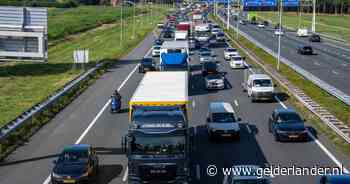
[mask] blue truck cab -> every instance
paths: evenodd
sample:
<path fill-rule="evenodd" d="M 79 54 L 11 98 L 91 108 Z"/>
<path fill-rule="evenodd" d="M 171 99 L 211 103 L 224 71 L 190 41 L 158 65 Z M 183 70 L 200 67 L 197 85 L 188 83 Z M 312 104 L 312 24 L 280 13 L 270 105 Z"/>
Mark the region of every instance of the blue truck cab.
<path fill-rule="evenodd" d="M 160 61 L 159 70 L 162 71 L 188 71 L 189 69 L 189 63 L 190 59 L 189 54 L 189 45 L 187 40 L 185 41 L 165 41 L 162 46 L 161 48 L 160 55 Z"/>

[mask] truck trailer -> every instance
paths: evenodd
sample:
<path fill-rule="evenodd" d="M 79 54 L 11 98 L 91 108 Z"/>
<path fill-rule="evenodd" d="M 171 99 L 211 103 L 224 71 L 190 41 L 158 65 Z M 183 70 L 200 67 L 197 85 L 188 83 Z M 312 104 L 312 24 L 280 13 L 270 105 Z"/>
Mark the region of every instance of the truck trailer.
<path fill-rule="evenodd" d="M 189 59 L 190 61 L 189 54 L 189 47 L 187 39 L 186 41 L 165 41 L 161 47 L 160 54 L 160 59 L 159 70 L 162 71 L 188 71 L 190 66 L 189 65 Z"/>

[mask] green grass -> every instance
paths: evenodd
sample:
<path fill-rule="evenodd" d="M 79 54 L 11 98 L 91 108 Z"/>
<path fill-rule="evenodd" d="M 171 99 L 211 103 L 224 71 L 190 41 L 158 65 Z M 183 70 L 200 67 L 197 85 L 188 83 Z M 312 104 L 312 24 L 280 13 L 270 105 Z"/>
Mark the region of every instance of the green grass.
<path fill-rule="evenodd" d="M 73 79 L 78 75 L 84 71 L 80 70 L 72 70 L 72 55 L 74 50 L 80 48 L 85 48 L 90 50 L 90 59 L 92 66 L 97 60 L 111 59 L 115 59 L 127 54 L 133 48 L 153 29 L 158 21 L 162 20 L 167 10 L 158 8 L 154 13 L 152 18 L 149 14 L 137 17 L 136 37 L 132 40 L 133 21 L 132 17 L 125 19 L 124 37 L 123 44 L 120 48 L 120 26 L 118 22 L 114 24 L 89 31 L 78 35 L 70 40 L 59 43 L 49 48 L 49 59 L 48 63 L 42 63 L 14 62 L 0 65 L 0 110 L 1 114 L 0 119 L 0 126 L 1 126 L 13 119 L 30 107 L 39 102 L 45 99 L 51 94 Z M 150 20 L 155 20 L 152 25 Z"/>
<path fill-rule="evenodd" d="M 71 34 L 80 32 L 97 27 L 103 24 L 109 23 L 120 19 L 121 12 L 119 8 L 112 7 L 108 6 L 81 6 L 76 8 L 69 8 L 65 9 L 61 8 L 53 8 L 49 9 L 48 14 L 48 35 L 49 41 L 51 41 L 65 37 Z M 123 13 L 123 17 L 128 17 L 133 15 L 133 8 L 124 7 Z"/>
<path fill-rule="evenodd" d="M 348 41 L 350 41 L 350 25 L 349 21 L 350 17 L 349 15 L 334 15 L 320 14 L 316 16 L 316 32 L 317 32 Z M 312 14 L 302 13 L 300 18 L 298 12 L 284 12 L 282 19 L 283 25 L 296 29 L 300 26 L 306 28 L 311 28 L 312 20 Z M 270 20 L 275 23 L 279 22 L 278 12 L 254 12 L 257 13 L 259 18 L 266 20 Z"/>
<path fill-rule="evenodd" d="M 328 110 L 345 123 L 345 124 L 350 125 L 350 108 L 345 104 L 340 101 L 336 98 L 330 95 L 315 85 L 298 74 L 293 70 L 287 66 L 281 63 L 280 68 L 280 73 L 284 76 L 293 84 L 301 89 L 309 96 Z M 295 106 L 298 110 L 319 133 L 324 135 L 337 146 L 338 149 L 349 156 L 350 156 L 350 147 L 348 143 L 341 138 L 332 130 L 325 124 L 314 114 L 310 111 L 301 103 L 291 95 L 288 101 Z M 242 36 L 241 35 L 237 41 L 242 45 L 257 55 L 257 57 L 264 61 L 264 64 L 270 67 L 276 68 L 277 62 L 275 58 L 253 44 Z M 232 30 L 229 31 L 225 30 L 231 37 L 231 38 L 235 38 L 235 32 Z M 253 66 L 258 67 L 258 65 L 247 57 L 248 58 L 247 62 Z M 214 17 L 210 16 L 213 18 L 223 26 L 222 22 Z M 240 53 L 244 53 L 242 50 Z"/>

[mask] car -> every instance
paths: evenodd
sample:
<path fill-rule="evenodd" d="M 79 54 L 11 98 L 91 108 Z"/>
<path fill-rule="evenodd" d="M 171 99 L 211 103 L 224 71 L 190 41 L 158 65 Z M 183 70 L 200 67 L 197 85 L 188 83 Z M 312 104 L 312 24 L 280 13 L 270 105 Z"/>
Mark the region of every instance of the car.
<path fill-rule="evenodd" d="M 152 47 L 152 57 L 156 57 L 160 56 L 160 52 L 161 46 L 157 45 L 156 45 Z"/>
<path fill-rule="evenodd" d="M 153 60 L 153 58 L 150 58 L 146 57 L 141 60 L 138 70 L 139 68 L 139 73 L 145 73 L 147 71 L 154 71 L 155 69 L 155 64 Z"/>
<path fill-rule="evenodd" d="M 240 55 L 239 54 L 238 52 L 237 49 L 230 47 L 226 48 L 225 48 L 224 52 L 224 56 L 225 60 L 230 60 L 232 56 L 236 55 Z"/>
<path fill-rule="evenodd" d="M 294 110 L 289 108 L 287 109 L 282 108 L 278 108 L 274 110 L 269 118 L 268 126 L 269 132 L 273 135 L 275 140 L 278 141 L 292 141 L 296 140 L 305 141 L 309 140 L 308 131 L 305 126 L 304 122 L 305 120 L 301 118 L 299 114 Z"/>
<path fill-rule="evenodd" d="M 320 36 L 316 34 L 313 34 L 309 37 L 309 41 L 312 42 L 321 42 L 321 37 Z"/>
<path fill-rule="evenodd" d="M 274 28 L 276 30 L 280 29 L 279 28 L 279 25 L 281 24 L 277 23 Z M 281 26 L 281 29 L 283 29 L 283 26 Z"/>
<path fill-rule="evenodd" d="M 239 140 L 240 138 L 240 127 L 239 125 L 242 120 L 238 117 L 231 104 L 226 102 L 210 102 L 209 107 L 206 124 L 207 129 L 208 133 L 208 140 L 212 140 L 220 138 L 227 138 Z"/>
<path fill-rule="evenodd" d="M 209 74 L 214 74 L 219 73 L 218 71 L 218 67 L 216 62 L 208 61 L 209 62 L 204 62 L 202 65 L 202 72 L 201 72 L 203 76 L 205 76 Z"/>
<path fill-rule="evenodd" d="M 245 67 L 245 58 L 240 56 L 241 55 L 235 55 L 231 57 L 230 63 L 230 67 L 233 69 L 244 69 Z"/>
<path fill-rule="evenodd" d="M 192 50 L 196 49 L 198 47 L 199 43 L 198 44 L 197 40 L 193 39 L 189 39 L 188 43 L 189 41 L 189 49 Z"/>
<path fill-rule="evenodd" d="M 204 79 L 205 81 L 205 88 L 209 90 L 210 89 L 224 89 L 225 87 L 225 80 L 223 75 L 219 73 L 213 73 L 215 74 L 211 74 L 205 75 Z"/>
<path fill-rule="evenodd" d="M 271 177 L 267 175 L 262 175 L 265 173 L 261 172 L 258 171 L 264 169 L 257 165 L 234 165 L 231 170 L 235 170 L 234 174 L 229 174 L 224 176 L 223 183 L 224 184 L 271 184 Z"/>
<path fill-rule="evenodd" d="M 200 52 L 199 58 L 201 63 L 206 62 L 212 61 L 214 59 L 212 55 L 212 52 L 210 51 L 203 51 L 205 52 Z"/>
<path fill-rule="evenodd" d="M 154 45 L 162 45 L 164 41 L 163 39 L 157 39 L 154 41 Z"/>
<path fill-rule="evenodd" d="M 258 23 L 257 26 L 259 28 L 265 28 L 265 24 L 261 23 Z"/>
<path fill-rule="evenodd" d="M 164 23 L 163 22 L 159 22 L 158 24 L 157 22 L 157 26 L 159 29 L 163 29 L 164 27 Z"/>
<path fill-rule="evenodd" d="M 221 42 L 219 43 L 225 42 L 226 38 L 225 40 L 225 36 L 224 32 L 219 32 L 216 36 L 216 38 L 217 42 Z"/>
<path fill-rule="evenodd" d="M 166 31 L 163 33 L 163 37 L 168 39 L 173 38 L 173 32 L 171 31 Z"/>
<path fill-rule="evenodd" d="M 269 26 L 269 22 L 267 21 L 263 21 L 263 23 L 265 26 Z"/>
<path fill-rule="evenodd" d="M 244 25 L 246 25 L 247 21 L 245 20 L 239 20 L 239 24 Z"/>
<path fill-rule="evenodd" d="M 308 29 L 300 28 L 297 30 L 297 36 L 300 37 L 306 37 L 310 34 L 308 34 Z"/>
<path fill-rule="evenodd" d="M 283 30 L 276 29 L 274 32 L 275 35 L 278 35 L 283 36 L 284 34 Z"/>
<path fill-rule="evenodd" d="M 321 177 L 318 183 L 319 184 L 346 184 L 350 183 L 350 174 L 344 174 L 340 175 L 325 175 Z"/>
<path fill-rule="evenodd" d="M 221 33 L 221 29 L 219 28 L 212 28 L 211 30 L 211 34 L 215 35 L 219 33 L 220 31 Z"/>
<path fill-rule="evenodd" d="M 311 55 L 313 54 L 313 50 L 311 46 L 307 45 L 302 45 L 298 47 L 297 50 L 298 53 L 304 55 Z"/>
<path fill-rule="evenodd" d="M 217 43 L 217 39 L 215 35 L 212 35 L 208 41 L 209 45 L 210 46 L 215 45 Z"/>
<path fill-rule="evenodd" d="M 75 183 L 88 182 L 92 180 L 96 179 L 99 167 L 99 163 L 97 155 L 95 151 L 91 145 L 85 144 L 76 144 L 74 145 L 66 146 L 63 150 L 58 156 L 58 160 L 54 160 L 54 164 L 55 164 L 51 173 L 51 184 Z"/>

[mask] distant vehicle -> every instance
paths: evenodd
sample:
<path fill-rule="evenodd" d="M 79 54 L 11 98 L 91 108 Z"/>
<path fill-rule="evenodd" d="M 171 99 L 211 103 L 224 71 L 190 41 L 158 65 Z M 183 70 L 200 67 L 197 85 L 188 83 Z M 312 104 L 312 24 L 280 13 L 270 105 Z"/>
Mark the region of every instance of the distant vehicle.
<path fill-rule="evenodd" d="M 345 184 L 350 183 L 350 174 L 345 174 L 341 175 L 330 175 L 322 176 L 320 179 L 318 184 Z"/>
<path fill-rule="evenodd" d="M 308 35 L 308 30 L 306 29 L 298 29 L 297 32 L 297 36 L 300 37 L 307 37 Z"/>
<path fill-rule="evenodd" d="M 236 165 L 234 166 L 233 166 L 232 170 L 238 171 L 242 171 L 241 172 L 237 172 L 234 174 L 225 175 L 224 177 L 223 184 L 271 184 L 271 178 L 268 176 L 263 176 L 264 173 L 258 173 L 258 170 L 263 169 L 259 166 L 255 165 Z M 249 171 L 251 172 L 246 172 Z"/>
<path fill-rule="evenodd" d="M 156 39 L 154 42 L 155 45 L 162 45 L 164 41 L 163 39 Z"/>
<path fill-rule="evenodd" d="M 155 45 L 154 47 L 153 45 L 152 52 L 152 57 L 156 57 L 160 56 L 160 52 L 161 46 L 157 45 Z"/>
<path fill-rule="evenodd" d="M 206 90 L 207 89 L 224 89 L 225 87 L 225 83 L 224 76 L 222 74 L 216 73 L 214 74 L 209 74 L 204 77 L 205 83 Z"/>
<path fill-rule="evenodd" d="M 163 37 L 169 39 L 169 38 L 173 38 L 173 32 L 171 31 L 166 31 L 165 33 L 164 31 Z"/>
<path fill-rule="evenodd" d="M 211 46 L 216 44 L 217 43 L 217 39 L 215 35 L 212 35 L 208 41 L 209 45 Z"/>
<path fill-rule="evenodd" d="M 158 29 L 159 28 L 160 29 L 164 28 L 164 23 L 160 22 L 157 24 Z"/>
<path fill-rule="evenodd" d="M 307 45 L 302 45 L 298 47 L 297 50 L 298 53 L 304 55 L 311 55 L 313 54 L 313 50 L 311 46 Z"/>
<path fill-rule="evenodd" d="M 274 28 L 276 30 L 280 29 L 279 28 L 279 23 L 277 23 Z M 281 26 L 282 31 L 283 30 L 283 26 Z"/>
<path fill-rule="evenodd" d="M 96 154 L 94 149 L 89 145 L 85 144 L 78 144 L 65 147 L 63 151 L 59 154 L 58 159 L 54 161 L 54 167 L 51 173 L 51 184 L 71 183 L 90 182 L 88 181 L 96 179 L 98 171 L 99 163 L 98 158 Z"/>
<path fill-rule="evenodd" d="M 139 66 L 139 73 L 145 73 L 145 71 L 154 71 L 155 69 L 155 64 L 152 58 L 146 58 L 146 57 L 142 59 Z"/>
<path fill-rule="evenodd" d="M 308 132 L 305 126 L 304 121 L 299 115 L 297 112 L 291 109 L 286 109 L 278 108 L 280 109 L 275 109 L 269 119 L 269 132 L 272 133 L 276 141 L 280 141 L 299 140 L 306 141 L 309 139 Z"/>
<path fill-rule="evenodd" d="M 189 49 L 192 50 L 196 49 L 197 48 L 199 44 L 198 45 L 197 40 L 193 39 L 189 39 Z"/>
<path fill-rule="evenodd" d="M 246 24 L 247 21 L 245 20 L 241 20 L 240 19 L 239 24 L 243 25 L 247 25 Z"/>
<path fill-rule="evenodd" d="M 201 52 L 199 56 L 200 61 L 201 63 L 206 62 L 212 61 L 213 59 L 213 57 L 211 51 L 203 51 L 205 52 Z"/>
<path fill-rule="evenodd" d="M 241 118 L 238 117 L 230 103 L 224 102 L 211 102 L 209 105 L 209 111 L 207 117 L 207 122 L 206 124 L 208 132 L 209 140 L 212 140 L 216 138 L 234 138 L 238 140 L 240 139 L 240 130 L 239 123 L 241 122 Z"/>
<path fill-rule="evenodd" d="M 237 49 L 229 47 L 225 49 L 224 52 L 224 56 L 225 60 L 230 60 L 231 57 L 235 55 L 239 55 L 238 51 L 237 50 Z"/>
<path fill-rule="evenodd" d="M 247 80 L 243 85 L 248 94 L 248 97 L 250 97 L 252 102 L 254 102 L 257 100 L 274 100 L 274 89 L 275 85 L 273 85 L 272 78 L 265 74 L 252 74 L 250 75 L 249 75 Z"/>
<path fill-rule="evenodd" d="M 218 71 L 218 67 L 216 62 L 208 61 L 209 62 L 204 62 L 202 65 L 202 75 L 205 76 L 209 74 L 215 74 L 219 73 Z"/>
<path fill-rule="evenodd" d="M 241 55 L 234 55 L 236 56 L 232 56 L 230 61 L 230 65 L 232 69 L 244 69 L 245 67 L 245 58 L 240 56 Z"/>
<path fill-rule="evenodd" d="M 215 35 L 219 33 L 221 30 L 220 28 L 212 28 L 211 30 L 211 34 Z"/>
<path fill-rule="evenodd" d="M 309 41 L 312 42 L 321 42 L 321 37 L 320 36 L 316 34 L 313 34 L 309 37 Z"/>
<path fill-rule="evenodd" d="M 265 26 L 269 26 L 269 22 L 267 21 L 263 21 L 263 23 Z"/>
<path fill-rule="evenodd" d="M 283 36 L 284 34 L 283 30 L 280 31 L 279 29 L 276 29 L 274 32 L 275 35 L 279 35 Z"/>
<path fill-rule="evenodd" d="M 265 28 L 265 24 L 261 23 L 258 23 L 257 26 L 259 28 Z"/>
<path fill-rule="evenodd" d="M 226 35 L 222 32 L 220 32 L 216 35 L 216 39 L 218 43 L 219 41 L 221 43 L 226 41 L 225 36 Z"/>

